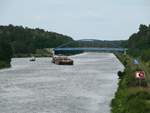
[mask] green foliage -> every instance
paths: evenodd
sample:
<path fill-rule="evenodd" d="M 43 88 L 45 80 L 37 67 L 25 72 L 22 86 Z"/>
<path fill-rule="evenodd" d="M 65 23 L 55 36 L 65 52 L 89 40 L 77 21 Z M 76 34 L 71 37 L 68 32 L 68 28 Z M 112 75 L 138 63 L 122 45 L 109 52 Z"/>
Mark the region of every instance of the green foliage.
<path fill-rule="evenodd" d="M 143 51 L 141 55 L 141 59 L 147 62 L 148 61 L 150 61 L 150 47 L 149 49 L 143 50 Z"/>
<path fill-rule="evenodd" d="M 10 63 L 13 53 L 12 55 L 12 50 L 11 46 L 7 40 L 6 40 L 2 37 L 0 37 L 0 68 L 7 67 L 11 64 Z"/>
<path fill-rule="evenodd" d="M 51 57 L 53 55 L 48 51 L 50 50 L 42 49 L 37 49 L 35 54 L 33 55 L 36 57 Z"/>
<path fill-rule="evenodd" d="M 73 40 L 72 38 L 64 35 L 53 32 L 44 31 L 43 29 L 37 29 L 39 28 L 33 29 L 32 29 L 25 27 L 25 28 L 21 26 L 16 26 L 10 25 L 8 26 L 0 26 L 0 37 L 4 37 L 11 45 L 13 50 L 14 55 L 19 54 L 33 54 L 35 53 L 37 49 L 49 48 L 53 48 L 58 46 L 62 44 Z"/>
<path fill-rule="evenodd" d="M 150 25 L 148 26 L 144 25 L 140 25 L 139 30 L 136 34 L 135 32 L 132 36 L 131 35 L 128 41 L 128 45 L 127 43 L 129 49 L 128 53 L 133 56 L 136 57 L 141 57 L 143 61 L 149 61 L 150 59 Z"/>
<path fill-rule="evenodd" d="M 124 78 L 122 77 L 126 74 L 124 72 L 118 71 L 118 73 L 119 79 Z"/>
<path fill-rule="evenodd" d="M 10 62 L 10 60 L 12 56 L 12 49 L 10 45 L 10 44 L 5 41 L 0 41 L 0 58 L 1 60 Z"/>
<path fill-rule="evenodd" d="M 119 89 L 119 90 L 116 94 L 115 100 L 114 98 L 112 101 L 112 113 L 149 113 L 150 109 L 149 105 L 150 106 L 149 100 L 150 102 L 150 93 L 146 91 L 134 88 L 130 89 Z M 132 92 L 130 91 L 131 89 L 132 91 Z"/>
<path fill-rule="evenodd" d="M 10 67 L 10 62 L 2 61 L 0 59 L 0 69 L 3 68 Z"/>
<path fill-rule="evenodd" d="M 140 68 L 133 64 L 132 64 L 131 60 L 132 61 L 128 56 L 123 55 L 119 55 L 117 56 L 121 62 L 125 62 L 125 60 L 127 64 L 126 64 L 124 72 L 118 72 L 118 74 L 121 74 L 121 80 L 120 80 L 118 85 L 119 85 L 118 89 L 115 95 L 115 97 L 112 101 L 111 105 L 112 107 L 111 112 L 114 113 L 149 113 L 150 109 L 150 93 L 148 89 L 147 88 L 147 82 L 145 80 L 141 80 L 140 82 L 142 82 L 139 84 L 139 80 L 135 78 L 135 71 L 137 70 L 141 70 Z M 123 73 L 123 77 L 122 75 Z"/>
<path fill-rule="evenodd" d="M 105 41 L 101 40 L 93 40 L 91 41 L 80 41 L 76 42 L 76 45 L 79 47 L 95 47 L 106 48 L 104 47 L 109 48 L 118 48 L 123 47 L 123 44 L 122 46 L 123 42 L 126 42 L 121 40 L 115 41 L 107 41 L 103 40 Z"/>

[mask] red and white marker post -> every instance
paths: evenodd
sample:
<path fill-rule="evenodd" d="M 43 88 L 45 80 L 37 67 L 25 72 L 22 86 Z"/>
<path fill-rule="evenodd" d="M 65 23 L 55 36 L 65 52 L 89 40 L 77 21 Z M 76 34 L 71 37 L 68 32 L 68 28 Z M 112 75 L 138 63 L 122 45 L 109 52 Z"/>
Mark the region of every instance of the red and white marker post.
<path fill-rule="evenodd" d="M 136 78 L 139 79 L 145 79 L 145 72 L 143 71 L 137 71 L 136 74 Z"/>
<path fill-rule="evenodd" d="M 139 86 L 141 86 L 141 80 L 145 79 L 145 72 L 143 71 L 136 71 L 135 76 L 138 80 L 139 78 Z"/>

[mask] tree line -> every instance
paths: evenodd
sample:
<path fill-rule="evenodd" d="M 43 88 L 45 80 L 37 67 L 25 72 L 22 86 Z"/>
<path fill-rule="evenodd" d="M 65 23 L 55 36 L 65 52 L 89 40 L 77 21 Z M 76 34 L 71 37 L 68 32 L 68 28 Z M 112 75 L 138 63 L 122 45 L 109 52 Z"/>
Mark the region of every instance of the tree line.
<path fill-rule="evenodd" d="M 4 38 L 0 37 L 0 68 L 7 67 L 11 66 L 10 65 L 10 62 L 13 55 L 12 49 L 10 43 L 5 40 Z"/>
<path fill-rule="evenodd" d="M 150 61 L 150 24 L 149 26 L 143 25 L 141 24 L 139 28 L 139 31 L 136 33 L 132 34 L 129 38 L 129 40 L 128 40 L 126 45 L 129 49 L 129 54 L 135 57 L 139 57 L 143 60 L 146 61 Z"/>
<path fill-rule="evenodd" d="M 6 38 L 4 39 L 11 44 L 13 51 L 14 54 L 28 54 L 35 53 L 36 51 L 36 49 L 51 48 L 57 47 L 58 46 L 69 41 L 72 41 L 73 39 L 71 37 L 64 35 L 53 32 L 49 32 L 42 29 L 37 28 L 35 29 L 27 28 L 29 27 L 17 26 L 10 25 L 8 26 L 0 26 L 0 37 Z"/>

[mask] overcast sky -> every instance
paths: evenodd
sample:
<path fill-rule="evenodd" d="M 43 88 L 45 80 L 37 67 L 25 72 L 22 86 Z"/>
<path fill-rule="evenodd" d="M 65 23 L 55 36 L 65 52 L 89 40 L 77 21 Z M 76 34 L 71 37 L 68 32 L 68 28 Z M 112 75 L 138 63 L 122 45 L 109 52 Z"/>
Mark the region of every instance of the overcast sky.
<path fill-rule="evenodd" d="M 68 35 L 76 39 L 81 39 L 86 38 L 90 39 L 113 40 L 122 40 L 127 39 L 132 33 L 137 32 L 138 28 L 140 24 L 146 24 L 146 25 L 150 24 L 150 0 L 0 0 L 0 25 L 6 25 L 10 24 L 27 26 L 33 28 L 38 27 L 50 31 L 52 31 Z"/>

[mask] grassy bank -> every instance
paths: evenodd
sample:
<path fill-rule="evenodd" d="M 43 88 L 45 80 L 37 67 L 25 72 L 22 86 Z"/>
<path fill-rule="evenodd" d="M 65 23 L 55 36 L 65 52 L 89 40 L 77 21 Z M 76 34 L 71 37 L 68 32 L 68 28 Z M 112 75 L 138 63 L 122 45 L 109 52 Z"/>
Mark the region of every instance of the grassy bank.
<path fill-rule="evenodd" d="M 12 57 L 16 58 L 20 58 L 31 57 L 35 56 L 33 57 L 52 57 L 52 55 L 48 54 L 31 54 L 33 55 L 29 54 L 16 54 Z"/>
<path fill-rule="evenodd" d="M 37 57 L 52 57 L 52 53 L 51 53 L 50 49 L 37 49 L 35 53 L 30 54 L 28 53 L 29 54 L 25 53 L 24 54 L 22 53 L 18 53 L 13 55 L 13 57 L 18 58 L 30 57 L 34 57 L 32 56 Z"/>
<path fill-rule="evenodd" d="M 111 112 L 114 113 L 150 113 L 150 90 L 148 86 L 148 82 L 149 78 L 148 79 L 149 73 L 143 63 L 141 63 L 138 65 L 134 65 L 132 62 L 132 58 L 126 55 L 117 55 L 118 59 L 124 64 L 125 68 L 124 72 L 120 72 L 118 73 L 120 80 L 118 84 L 118 89 L 115 95 L 115 97 L 112 101 L 111 105 L 112 107 Z M 135 78 L 135 71 L 142 70 L 144 69 L 146 72 L 146 79 L 145 79 L 140 82 L 139 81 L 139 80 Z"/>

